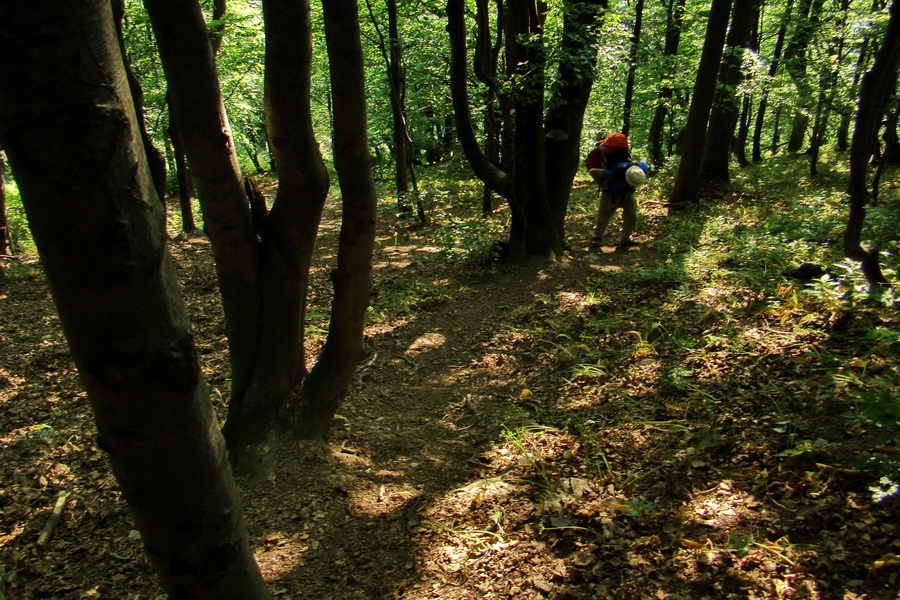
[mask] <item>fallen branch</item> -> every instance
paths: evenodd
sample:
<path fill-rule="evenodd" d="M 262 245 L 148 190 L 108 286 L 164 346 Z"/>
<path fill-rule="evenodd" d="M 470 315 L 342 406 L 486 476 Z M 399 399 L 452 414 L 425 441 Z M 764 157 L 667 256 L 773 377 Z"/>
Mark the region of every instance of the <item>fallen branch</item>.
<path fill-rule="evenodd" d="M 60 521 L 66 506 L 69 494 L 65 491 L 60 491 L 56 499 L 54 507 L 50 516 L 40 533 L 37 542 L 38 549 L 45 549 L 48 543 L 53 531 Z"/>

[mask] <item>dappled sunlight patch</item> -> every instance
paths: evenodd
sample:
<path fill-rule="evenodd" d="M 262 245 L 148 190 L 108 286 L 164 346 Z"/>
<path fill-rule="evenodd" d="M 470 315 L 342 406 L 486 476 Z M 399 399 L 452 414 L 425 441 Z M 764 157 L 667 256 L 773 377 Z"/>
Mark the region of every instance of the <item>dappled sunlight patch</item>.
<path fill-rule="evenodd" d="M 443 346 L 447 341 L 446 336 L 442 333 L 436 332 L 428 332 L 415 339 L 408 347 L 405 352 L 407 354 L 415 355 L 427 352 L 429 350 Z"/>
<path fill-rule="evenodd" d="M 686 523 L 718 529 L 731 528 L 753 522 L 765 517 L 758 512 L 762 504 L 751 495 L 737 489 L 732 481 L 725 480 L 721 482 L 714 488 L 700 492 L 695 492 L 689 502 L 681 511 L 681 516 Z"/>

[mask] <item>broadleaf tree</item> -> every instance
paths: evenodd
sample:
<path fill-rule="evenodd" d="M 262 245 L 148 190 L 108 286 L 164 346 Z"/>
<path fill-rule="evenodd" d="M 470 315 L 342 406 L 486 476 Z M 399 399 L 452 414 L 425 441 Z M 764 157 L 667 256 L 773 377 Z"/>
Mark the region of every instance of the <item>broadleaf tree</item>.
<path fill-rule="evenodd" d="M 109 0 L 49 1 L 38 4 L 5 3 L 0 9 L 0 73 L 6 85 L 0 91 L 0 142 L 6 148 L 68 343 L 93 410 L 98 429 L 97 444 L 108 452 L 110 462 L 151 560 L 168 594 L 173 598 L 259 600 L 269 597 L 252 556 L 225 446 L 202 374 L 172 261 L 167 253 L 164 211 L 153 183 L 117 37 Z M 79 242 L 78 253 L 70 250 L 73 238 Z"/>

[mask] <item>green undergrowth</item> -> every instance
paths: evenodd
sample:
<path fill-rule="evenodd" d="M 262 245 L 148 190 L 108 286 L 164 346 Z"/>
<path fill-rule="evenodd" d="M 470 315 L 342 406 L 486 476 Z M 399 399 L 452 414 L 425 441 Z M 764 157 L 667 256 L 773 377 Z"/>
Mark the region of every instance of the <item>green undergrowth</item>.
<path fill-rule="evenodd" d="M 896 306 L 900 204 L 897 171 L 885 172 L 879 202 L 868 209 L 863 242 L 878 249 L 890 287 L 870 289 L 856 265 L 842 257 L 842 238 L 846 220 L 846 172 L 839 165 L 823 164 L 820 177 L 810 178 L 805 157 L 789 157 L 746 170 L 737 170 L 730 185 L 707 188 L 697 206 L 670 217 L 663 207 L 672 177 L 659 173 L 642 191 L 641 250 L 621 270 L 595 272 L 566 289 L 536 295 L 530 305 L 512 307 L 503 328 L 517 340 L 516 350 L 540 409 L 517 415 L 507 428 L 550 427 L 577 432 L 586 450 L 583 459 L 609 480 L 634 487 L 636 499 L 672 471 L 686 477 L 700 469 L 738 478 L 752 473 L 752 448 L 761 447 L 773 463 L 799 461 L 824 468 L 863 469 L 874 497 L 894 493 L 899 479 L 897 368 L 900 363 L 900 320 Z M 440 251 L 415 264 L 409 280 L 382 285 L 376 302 L 381 320 L 420 302 L 451 301 L 454 289 L 478 284 L 477 274 L 488 275 L 498 267 L 490 254 L 506 225 L 503 208 L 487 222 L 480 217 L 480 186 L 456 185 L 452 203 L 430 206 L 430 236 Z M 595 188 L 580 180 L 573 191 L 568 220 L 570 236 L 587 235 L 597 205 Z M 616 437 L 628 429 L 665 439 L 626 466 L 622 454 L 611 459 L 609 436 Z M 820 271 L 800 278 L 792 276 L 800 265 L 816 265 Z M 724 448 L 733 453 L 733 465 L 723 458 Z"/>

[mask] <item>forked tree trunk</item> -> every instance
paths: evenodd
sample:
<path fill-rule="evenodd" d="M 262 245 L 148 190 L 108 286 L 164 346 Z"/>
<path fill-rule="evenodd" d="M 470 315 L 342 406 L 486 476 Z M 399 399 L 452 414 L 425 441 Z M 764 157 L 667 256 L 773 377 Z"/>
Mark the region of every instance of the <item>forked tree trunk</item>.
<path fill-rule="evenodd" d="M 261 297 L 258 346 L 246 393 L 232 398 L 224 432 L 238 472 L 259 479 L 273 469 L 290 395 L 306 376 L 306 359 L 303 346 L 309 270 L 322 211 L 328 190 L 328 175 L 316 140 L 311 117 L 310 78 L 312 59 L 310 8 L 307 0 L 264 0 L 263 7 L 266 29 L 265 96 L 266 120 L 272 154 L 279 177 L 279 188 L 270 213 L 261 221 L 259 286 Z"/>
<path fill-rule="evenodd" d="M 890 7 L 890 17 L 883 41 L 877 52 L 872 66 L 862 79 L 857 113 L 850 151 L 850 181 L 848 186 L 850 207 L 844 238 L 844 252 L 847 257 L 859 261 L 867 281 L 872 285 L 885 285 L 887 281 L 880 269 L 877 249 L 864 249 L 861 244 L 862 229 L 865 217 L 865 206 L 868 200 L 867 181 L 868 165 L 888 96 L 895 85 L 900 54 L 900 0 L 893 0 Z"/>
<path fill-rule="evenodd" d="M 332 275 L 334 295 L 328 335 L 321 355 L 301 388 L 299 406 L 292 423 L 294 433 L 303 438 L 321 437 L 328 430 L 338 407 L 346 395 L 354 372 L 363 355 L 363 327 L 371 290 L 371 262 L 374 244 L 376 220 L 376 191 L 371 169 L 367 137 L 365 77 L 356 0 L 325 0 L 323 5 L 333 101 L 334 159 L 342 195 L 343 217 L 339 238 L 337 270 Z"/>
<path fill-rule="evenodd" d="M 200 369 L 173 265 L 167 253 L 164 215 L 152 183 L 114 29 L 109 0 L 47 0 L 38 4 L 4 3 L 0 9 L 0 140 L 7 150 L 69 345 L 94 412 L 98 428 L 98 445 L 105 449 L 148 553 L 169 597 L 199 600 L 261 600 L 269 597 L 252 557 L 225 448 Z M 72 238 L 79 240 L 79 252 L 71 252 Z"/>

